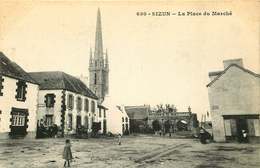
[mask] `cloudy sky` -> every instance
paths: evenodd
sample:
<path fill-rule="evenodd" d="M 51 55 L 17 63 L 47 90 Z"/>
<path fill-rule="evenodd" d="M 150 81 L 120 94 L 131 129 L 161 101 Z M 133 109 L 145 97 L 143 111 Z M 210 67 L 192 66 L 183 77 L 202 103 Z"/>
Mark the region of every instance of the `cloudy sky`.
<path fill-rule="evenodd" d="M 228 1 L 221 3 L 201 1 L 173 2 L 113 2 L 61 1 L 53 2 L 49 1 L 33 3 L 28 1 L 0 1 L 0 49 L 12 60 L 28 71 L 62 71 L 77 76 L 81 75 L 88 76 L 89 47 L 94 47 L 97 8 L 100 7 L 102 20 L 104 47 L 108 49 L 110 64 L 110 95 L 117 104 L 133 105 L 166 103 L 175 104 L 180 111 L 186 111 L 189 104 L 193 111 L 201 114 L 209 110 L 207 90 L 206 85 L 209 81 L 207 72 L 223 69 L 223 59 L 243 58 L 245 67 L 257 73 L 260 73 L 259 24 L 259 2 L 245 2 L 233 3 Z M 161 12 L 159 11 L 182 12 L 203 12 L 220 11 L 218 12 L 232 11 L 232 16 L 137 16 L 135 12 Z"/>

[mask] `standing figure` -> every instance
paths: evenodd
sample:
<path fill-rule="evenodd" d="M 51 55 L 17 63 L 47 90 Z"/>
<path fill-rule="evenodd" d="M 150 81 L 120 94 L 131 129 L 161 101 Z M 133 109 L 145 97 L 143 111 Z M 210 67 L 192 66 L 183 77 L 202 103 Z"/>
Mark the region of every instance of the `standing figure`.
<path fill-rule="evenodd" d="M 122 138 L 121 134 L 118 134 L 118 145 L 121 145 L 121 136 Z"/>
<path fill-rule="evenodd" d="M 72 160 L 72 156 L 71 147 L 70 141 L 68 138 L 65 142 L 65 145 L 63 153 L 63 159 L 65 159 L 64 166 L 65 168 L 66 166 L 66 162 L 68 165 L 69 168 L 70 166 L 70 161 Z"/>
<path fill-rule="evenodd" d="M 206 144 L 206 133 L 204 129 L 202 127 L 200 130 L 200 141 L 202 144 Z"/>
<path fill-rule="evenodd" d="M 248 135 L 246 131 L 247 130 L 242 130 L 242 142 L 247 143 L 248 141 Z"/>

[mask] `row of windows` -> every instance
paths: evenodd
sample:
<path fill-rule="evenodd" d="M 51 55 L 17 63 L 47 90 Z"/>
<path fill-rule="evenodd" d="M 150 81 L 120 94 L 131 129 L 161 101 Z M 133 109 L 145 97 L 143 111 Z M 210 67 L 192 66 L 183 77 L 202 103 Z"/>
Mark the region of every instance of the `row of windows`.
<path fill-rule="evenodd" d="M 48 108 L 54 107 L 55 101 L 55 95 L 53 94 L 46 94 L 45 97 L 45 101 L 46 107 L 50 107 Z M 69 110 L 72 110 L 74 107 L 74 97 L 71 93 L 68 97 L 68 103 L 67 101 L 68 106 L 67 106 Z M 82 99 L 81 97 L 77 97 L 76 103 L 76 107 L 77 111 L 82 111 L 82 103 L 83 105 Z M 84 111 L 89 112 L 89 101 L 90 100 L 86 99 L 84 101 Z M 92 99 L 91 104 L 91 112 L 95 113 L 95 106 L 96 106 L 94 101 Z"/>
<path fill-rule="evenodd" d="M 128 122 L 128 118 L 127 117 L 123 118 L 125 117 L 122 117 L 122 122 L 125 122 L 123 121 Z"/>
<path fill-rule="evenodd" d="M 93 117 L 89 118 L 88 116 L 85 116 L 84 119 L 85 120 L 84 125 L 85 128 L 89 128 L 89 124 L 90 124 L 94 122 L 94 118 Z M 73 120 L 73 116 L 72 114 L 68 114 L 68 120 L 67 122 L 68 126 L 68 130 L 72 130 Z M 77 124 L 76 122 L 77 125 L 81 125 L 82 119 L 81 117 L 77 116 L 77 122 L 76 120 Z M 91 119 L 90 123 L 89 120 L 89 119 Z"/>
<path fill-rule="evenodd" d="M 27 94 L 26 90 L 27 86 L 25 82 L 23 81 L 19 81 L 15 84 L 17 85 L 16 92 L 16 94 L 15 99 L 16 97 L 17 101 L 25 101 L 26 99 L 26 92 Z M 3 84 L 4 80 L 2 76 L 0 76 L 0 96 L 3 96 L 3 88 L 4 88 Z"/>
<path fill-rule="evenodd" d="M 72 110 L 74 107 L 74 97 L 71 93 L 68 97 L 68 109 Z M 82 111 L 82 108 L 83 102 L 81 97 L 77 97 L 76 102 L 76 107 L 77 111 Z M 89 112 L 89 101 L 86 97 L 86 99 L 84 99 L 84 111 Z M 95 107 L 96 105 L 94 101 L 92 99 L 91 104 L 91 112 L 95 113 L 93 112 L 95 112 Z"/>

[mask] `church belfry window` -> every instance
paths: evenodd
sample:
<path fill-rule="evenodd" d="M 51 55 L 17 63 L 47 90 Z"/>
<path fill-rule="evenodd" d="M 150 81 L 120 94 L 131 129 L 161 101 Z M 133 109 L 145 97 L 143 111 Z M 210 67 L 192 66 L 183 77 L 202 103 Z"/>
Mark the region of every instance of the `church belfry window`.
<path fill-rule="evenodd" d="M 4 80 L 2 76 L 0 76 L 0 96 L 3 96 L 3 84 Z"/>
<path fill-rule="evenodd" d="M 17 87 L 16 92 L 16 97 L 17 101 L 25 101 L 26 99 L 26 92 L 27 94 L 26 90 L 27 86 L 25 82 L 23 81 L 19 81 L 16 83 Z"/>
<path fill-rule="evenodd" d="M 96 86 L 97 82 L 97 74 L 95 72 L 94 77 L 94 83 Z"/>

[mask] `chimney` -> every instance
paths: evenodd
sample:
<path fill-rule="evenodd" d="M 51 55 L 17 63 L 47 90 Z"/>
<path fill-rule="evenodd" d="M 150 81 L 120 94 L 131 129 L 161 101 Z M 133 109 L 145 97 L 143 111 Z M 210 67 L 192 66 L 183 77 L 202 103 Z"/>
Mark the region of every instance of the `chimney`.
<path fill-rule="evenodd" d="M 223 62 L 224 66 L 224 70 L 225 69 L 232 64 L 235 64 L 239 66 L 243 67 L 243 62 L 242 58 L 238 58 L 240 59 L 234 59 L 224 60 Z"/>

